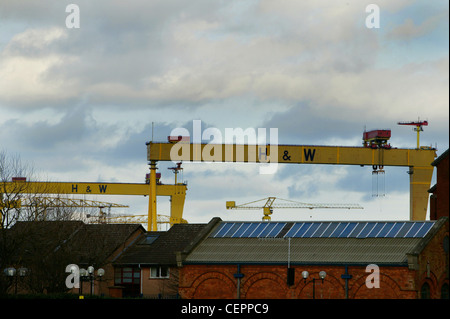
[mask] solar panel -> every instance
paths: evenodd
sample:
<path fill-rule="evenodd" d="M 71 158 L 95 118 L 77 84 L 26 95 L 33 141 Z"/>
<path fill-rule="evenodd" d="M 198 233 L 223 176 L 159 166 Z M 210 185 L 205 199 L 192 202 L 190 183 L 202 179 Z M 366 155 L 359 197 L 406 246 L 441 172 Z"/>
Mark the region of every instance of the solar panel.
<path fill-rule="evenodd" d="M 385 223 L 378 223 L 378 221 L 369 233 L 368 233 L 366 237 L 369 238 L 376 238 L 379 233 L 385 225 Z"/>
<path fill-rule="evenodd" d="M 287 223 L 277 223 L 270 233 L 265 237 L 275 237 L 279 234 L 286 224 Z"/>
<path fill-rule="evenodd" d="M 407 238 L 413 238 L 418 232 L 422 227 L 423 225 L 424 227 L 423 223 L 414 223 L 414 224 L 408 232 L 404 237 Z"/>
<path fill-rule="evenodd" d="M 366 223 L 357 223 L 356 227 L 354 228 L 348 236 L 348 237 L 355 238 L 356 238 L 356 237 L 362 230 L 366 225 Z"/>
<path fill-rule="evenodd" d="M 322 235 L 329 226 L 332 223 L 322 223 L 318 228 L 316 231 L 313 236 L 316 237 L 321 237 Z"/>
<path fill-rule="evenodd" d="M 302 237 L 305 233 L 305 232 L 309 230 L 309 228 L 314 224 L 312 223 L 303 223 L 299 230 L 295 233 L 293 237 Z"/>
<path fill-rule="evenodd" d="M 330 223 L 329 227 L 328 227 L 322 235 L 322 237 L 326 237 L 325 238 L 329 237 L 338 226 L 340 224 L 336 223 Z"/>
<path fill-rule="evenodd" d="M 347 225 L 347 223 L 338 223 L 338 225 L 335 229 L 334 232 L 329 236 L 332 237 L 338 237 L 340 235 Z"/>
<path fill-rule="evenodd" d="M 410 229 L 413 225 L 412 223 L 403 223 L 403 225 L 399 232 L 397 233 L 396 237 L 404 237 L 406 234 Z"/>
<path fill-rule="evenodd" d="M 425 223 L 424 223 L 423 227 L 418 231 L 415 237 L 425 237 L 425 236 L 431 228 L 433 225 L 433 223 L 429 222 Z"/>
<path fill-rule="evenodd" d="M 220 226 L 220 227 L 217 231 L 217 232 L 213 234 L 213 237 L 223 237 L 224 234 L 231 228 L 232 224 L 226 223 L 225 223 Z"/>
<path fill-rule="evenodd" d="M 312 223 L 310 227 L 308 229 L 301 237 L 303 238 L 307 237 L 306 238 L 312 237 L 313 233 L 314 234 L 321 224 L 322 223 Z M 296 237 L 298 237 L 297 235 Z"/>
<path fill-rule="evenodd" d="M 353 230 L 356 227 L 357 223 L 348 223 L 345 228 L 338 236 L 340 238 L 345 238 L 349 236 L 349 235 Z"/>
<path fill-rule="evenodd" d="M 243 233 L 240 237 L 249 237 L 255 230 L 260 224 L 261 223 L 254 223 L 250 225 Z"/>
<path fill-rule="evenodd" d="M 298 222 L 294 223 L 278 222 L 223 222 L 211 233 L 210 237 L 217 238 L 266 238 L 270 237 L 299 238 L 423 238 L 430 230 L 435 223 L 431 221 L 408 221 L 406 222 Z"/>
<path fill-rule="evenodd" d="M 385 237 L 390 238 L 392 238 L 396 236 L 402 227 L 403 227 L 404 223 L 394 223 L 393 227 L 390 230 L 385 236 Z"/>
<path fill-rule="evenodd" d="M 289 230 L 285 235 L 284 237 L 293 237 L 295 234 L 301 227 L 304 223 L 295 223 Z"/>
<path fill-rule="evenodd" d="M 233 234 L 233 237 L 236 238 L 240 237 L 252 224 L 250 223 L 243 223 L 239 229 Z"/>
<path fill-rule="evenodd" d="M 259 236 L 264 229 L 270 224 L 267 223 L 260 223 L 256 229 L 255 229 L 253 233 L 248 236 L 250 237 L 259 237 Z"/>
<path fill-rule="evenodd" d="M 365 226 L 361 231 L 359 234 L 357 234 L 356 238 L 366 238 L 370 231 L 375 227 L 376 223 L 372 222 L 367 222 Z"/>
<path fill-rule="evenodd" d="M 234 223 L 230 229 L 226 232 L 225 236 L 230 237 L 232 237 L 235 232 L 239 229 L 242 224 L 240 223 Z"/>
<path fill-rule="evenodd" d="M 269 224 L 267 224 L 265 228 L 263 230 L 259 235 L 259 237 L 267 237 L 268 235 L 276 225 L 277 224 L 271 223 Z"/>

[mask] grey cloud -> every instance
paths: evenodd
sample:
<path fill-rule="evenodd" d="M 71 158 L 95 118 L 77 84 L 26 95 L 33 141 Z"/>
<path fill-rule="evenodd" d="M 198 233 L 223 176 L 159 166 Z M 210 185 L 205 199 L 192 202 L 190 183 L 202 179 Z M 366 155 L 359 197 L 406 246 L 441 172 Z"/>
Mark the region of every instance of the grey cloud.
<path fill-rule="evenodd" d="M 308 145 L 317 144 L 322 144 L 327 140 L 335 138 L 344 140 L 351 140 L 362 136 L 364 125 L 364 110 L 350 111 L 344 110 L 338 106 L 320 107 L 315 107 L 312 102 L 299 102 L 290 109 L 284 112 L 276 113 L 269 119 L 267 119 L 263 126 L 278 128 L 279 136 L 279 143 L 293 144 L 304 144 Z M 360 123 L 356 122 L 355 118 L 361 119 Z M 379 126 L 383 123 L 375 123 Z"/>

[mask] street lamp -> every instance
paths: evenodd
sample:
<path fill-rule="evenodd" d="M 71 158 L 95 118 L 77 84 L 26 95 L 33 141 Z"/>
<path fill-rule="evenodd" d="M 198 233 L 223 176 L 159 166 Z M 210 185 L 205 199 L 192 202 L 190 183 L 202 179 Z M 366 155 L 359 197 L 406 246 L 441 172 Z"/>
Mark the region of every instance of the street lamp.
<path fill-rule="evenodd" d="M 81 281 L 89 281 L 90 283 L 90 293 L 92 297 L 93 291 L 94 281 L 96 277 L 94 273 L 94 267 L 90 265 L 87 269 L 81 268 L 79 273 Z M 105 272 L 104 268 L 99 268 L 97 271 L 97 279 L 98 277 L 100 281 L 103 276 L 104 276 Z M 82 294 L 82 284 L 80 285 L 81 289 L 80 294 Z"/>
<path fill-rule="evenodd" d="M 307 279 L 309 276 L 309 272 L 307 271 L 303 271 L 302 274 L 303 280 L 304 278 L 304 282 L 306 285 Z M 326 276 L 327 275 L 325 271 L 320 271 L 319 273 L 319 277 L 323 283 L 324 280 Z M 313 299 L 315 299 L 315 278 L 312 278 L 313 288 Z"/>
<path fill-rule="evenodd" d="M 22 278 L 26 276 L 29 269 L 22 267 L 16 270 L 14 267 L 10 267 L 5 269 L 4 268 L 4 273 L 11 281 L 14 280 L 15 280 L 15 284 L 14 293 L 17 294 L 17 291 L 18 277 Z"/>

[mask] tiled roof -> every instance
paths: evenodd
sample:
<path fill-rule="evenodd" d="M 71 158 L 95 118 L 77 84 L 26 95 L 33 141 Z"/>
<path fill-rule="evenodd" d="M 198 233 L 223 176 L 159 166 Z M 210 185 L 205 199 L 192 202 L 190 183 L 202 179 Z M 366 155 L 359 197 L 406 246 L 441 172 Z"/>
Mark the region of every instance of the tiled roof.
<path fill-rule="evenodd" d="M 137 231 L 144 233 L 143 227 L 139 224 L 85 224 L 80 221 L 35 221 L 33 222 L 17 222 L 8 232 L 9 240 L 13 240 L 17 245 L 14 254 L 13 259 L 24 261 L 39 258 L 50 258 L 55 254 L 65 251 L 65 255 L 69 257 L 72 263 L 84 264 L 82 263 L 102 262 L 107 258 L 128 239 L 131 235 Z"/>
<path fill-rule="evenodd" d="M 207 228 L 208 224 L 175 224 L 166 232 L 148 232 L 145 237 L 124 252 L 114 263 L 116 265 L 120 264 L 125 265 L 137 264 L 144 265 L 154 264 L 167 265 L 172 265 L 176 264 L 176 252 L 184 251 L 189 246 L 195 244 L 196 241 L 200 239 L 202 232 Z M 151 237 L 157 237 L 155 239 Z"/>

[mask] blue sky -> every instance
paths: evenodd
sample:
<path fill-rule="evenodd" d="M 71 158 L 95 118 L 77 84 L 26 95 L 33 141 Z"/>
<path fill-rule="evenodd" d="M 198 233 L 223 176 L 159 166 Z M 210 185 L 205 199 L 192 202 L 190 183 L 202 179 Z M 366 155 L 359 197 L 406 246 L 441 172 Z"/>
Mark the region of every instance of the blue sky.
<path fill-rule="evenodd" d="M 427 119 L 429 124 L 421 135 L 421 145 L 437 145 L 439 155 L 447 149 L 449 137 L 448 19 L 448 1 L 363 1 L 359 0 L 333 1 L 256 1 L 173 1 L 63 1 L 49 0 L 35 1 L 5 0 L 0 3 L 0 148 L 11 154 L 20 154 L 23 161 L 30 162 L 45 179 L 64 181 L 142 182 L 147 171 L 145 142 L 151 139 L 153 122 L 155 140 L 165 140 L 173 129 L 183 127 L 191 131 L 193 120 L 201 120 L 204 127 L 215 127 L 224 132 L 225 128 L 278 128 L 280 144 L 360 145 L 363 129 L 390 128 L 392 132 L 391 144 L 397 147 L 415 147 L 415 134 L 410 128 L 396 125 L 398 121 Z M 366 209 L 356 212 L 277 211 L 272 219 L 407 219 L 409 215 L 409 192 L 408 177 L 403 168 L 389 168 L 385 174 L 386 196 L 372 197 L 371 168 L 331 166 L 300 166 L 280 167 L 276 175 L 260 176 L 257 165 L 184 163 L 183 177 L 189 184 L 184 217 L 192 222 L 208 222 L 213 215 L 226 219 L 260 219 L 260 212 L 242 214 L 225 211 L 225 201 L 247 202 L 270 196 L 308 202 L 360 203 Z M 123 214 L 146 214 L 146 198 L 120 197 L 96 198 L 131 205 Z M 376 3 L 380 9 L 380 29 L 368 29 L 365 25 L 366 5 Z M 66 5 L 76 3 L 80 9 L 80 29 L 66 28 Z M 172 182 L 171 163 L 159 163 L 165 182 Z M 162 213 L 168 213 L 168 199 L 157 200 Z"/>

